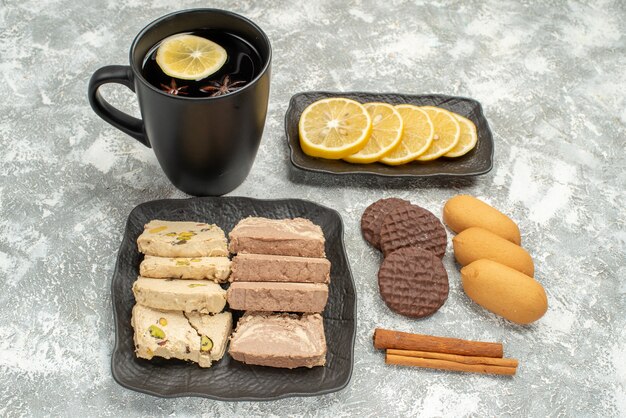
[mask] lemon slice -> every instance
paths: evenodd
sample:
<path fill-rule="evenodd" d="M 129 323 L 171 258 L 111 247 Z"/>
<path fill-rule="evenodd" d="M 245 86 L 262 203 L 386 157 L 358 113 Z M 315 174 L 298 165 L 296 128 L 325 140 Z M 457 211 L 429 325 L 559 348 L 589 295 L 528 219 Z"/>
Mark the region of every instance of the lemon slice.
<path fill-rule="evenodd" d="M 429 161 L 438 158 L 451 150 L 458 143 L 460 136 L 460 125 L 456 118 L 449 111 L 436 107 L 426 106 L 420 108 L 428 114 L 433 124 L 435 133 L 432 142 L 427 150 L 415 159 L 418 161 Z"/>
<path fill-rule="evenodd" d="M 460 135 L 458 143 L 448 152 L 443 157 L 459 157 L 464 155 L 474 148 L 475 148 L 478 139 L 476 126 L 472 121 L 455 113 L 452 113 L 459 123 L 460 127 Z"/>
<path fill-rule="evenodd" d="M 376 161 L 387 154 L 397 146 L 401 140 L 403 125 L 403 119 L 399 112 L 391 105 L 384 103 L 367 103 L 363 105 L 369 114 L 372 120 L 372 131 L 368 141 L 363 149 L 354 154 L 344 158 L 345 162 L 367 164 Z"/>
<path fill-rule="evenodd" d="M 169 76 L 180 79 L 189 80 L 201 80 L 216 72 L 223 66 L 227 59 L 227 54 L 225 49 L 219 45 L 207 39 L 198 36 L 184 34 L 186 35 L 175 35 L 163 40 L 157 51 L 156 57 L 156 61 L 163 72 Z"/>
<path fill-rule="evenodd" d="M 328 159 L 341 159 L 361 150 L 366 145 L 372 130 L 371 118 L 365 108 L 358 102 L 343 98 L 328 98 L 313 103 L 306 108 L 300 117 L 299 124 L 300 145 L 305 154 L 315 157 L 320 157 Z"/>
<path fill-rule="evenodd" d="M 381 162 L 388 165 L 398 165 L 407 163 L 413 160 L 424 152 L 430 145 L 433 139 L 434 132 L 434 128 L 427 113 L 417 106 L 409 105 L 399 105 L 395 107 L 402 117 L 404 125 L 403 131 L 400 142 L 396 148 L 379 160 Z"/>

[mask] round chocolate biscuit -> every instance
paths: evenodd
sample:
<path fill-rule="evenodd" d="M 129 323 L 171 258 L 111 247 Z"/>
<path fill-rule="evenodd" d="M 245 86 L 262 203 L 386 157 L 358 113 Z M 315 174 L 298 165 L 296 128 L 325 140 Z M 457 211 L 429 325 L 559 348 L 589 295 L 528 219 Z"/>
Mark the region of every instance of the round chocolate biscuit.
<path fill-rule="evenodd" d="M 420 318 L 433 314 L 444 304 L 448 296 L 449 288 L 447 273 L 440 258 L 435 255 L 430 251 L 414 247 L 405 247 L 393 252 L 386 257 L 381 265 L 378 275 L 379 290 L 382 298 L 389 308 L 395 312 L 409 317 Z"/>
<path fill-rule="evenodd" d="M 385 198 L 377 201 L 368 206 L 363 213 L 361 220 L 361 228 L 364 239 L 373 246 L 378 249 L 380 249 L 380 232 L 383 220 L 387 213 L 400 206 L 406 205 L 410 205 L 410 202 L 399 198 Z"/>
<path fill-rule="evenodd" d="M 438 218 L 429 211 L 416 205 L 403 205 L 395 208 L 386 215 L 381 226 L 380 239 L 380 246 L 385 256 L 398 249 L 410 246 L 416 247 L 431 251 L 437 256 L 442 258 L 445 252 L 447 244 L 447 235 L 444 227 Z"/>

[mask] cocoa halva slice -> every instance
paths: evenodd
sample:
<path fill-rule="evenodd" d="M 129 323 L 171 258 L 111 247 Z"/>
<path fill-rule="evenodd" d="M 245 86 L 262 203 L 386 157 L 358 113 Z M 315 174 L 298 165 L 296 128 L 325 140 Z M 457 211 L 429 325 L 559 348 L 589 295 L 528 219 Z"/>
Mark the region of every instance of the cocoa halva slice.
<path fill-rule="evenodd" d="M 235 360 L 248 364 L 282 368 L 312 367 L 325 365 L 327 349 L 322 316 L 318 314 L 305 314 L 301 315 L 268 313 L 255 313 L 247 312 L 238 322 L 237 327 L 231 338 L 229 353 Z"/>
<path fill-rule="evenodd" d="M 233 282 L 227 292 L 227 300 L 231 309 L 249 311 L 259 311 L 270 312 L 274 311 L 289 312 L 299 312 L 318 313 L 323 311 L 326 305 L 328 297 L 328 285 L 320 283 L 296 283 L 262 282 Z"/>
<path fill-rule="evenodd" d="M 321 228 L 307 219 L 299 218 L 280 220 L 256 217 L 249 217 L 240 221 L 229 234 L 230 242 L 229 247 L 230 253 L 241 253 L 264 254 L 325 258 L 325 240 Z"/>
<path fill-rule="evenodd" d="M 381 248 L 385 256 L 398 249 L 405 247 L 412 246 L 424 249 L 432 252 L 437 256 L 442 258 L 445 252 L 447 244 L 447 236 L 443 225 L 436 216 L 429 211 L 416 205 L 404 205 L 394 209 L 385 216 L 381 229 L 380 238 Z"/>
<path fill-rule="evenodd" d="M 418 318 L 430 315 L 437 311 L 447 299 L 449 288 L 447 273 L 440 258 L 429 251 L 412 247 L 405 247 L 390 253 L 382 263 L 378 275 L 379 290 L 382 298 L 390 309 L 405 316 Z"/>
<path fill-rule="evenodd" d="M 328 283 L 330 279 L 330 274 L 331 262 L 324 258 L 299 257 L 275 255 L 254 254 L 239 253 L 232 259 L 232 273 L 229 280 L 233 282 L 247 281 L 252 282 L 290 282 L 313 283 Z"/>
<path fill-rule="evenodd" d="M 399 198 L 385 198 L 377 201 L 368 206 L 363 213 L 361 220 L 361 228 L 364 239 L 373 246 L 378 249 L 380 249 L 380 233 L 383 221 L 386 215 L 391 211 L 399 206 L 410 205 L 410 202 Z"/>

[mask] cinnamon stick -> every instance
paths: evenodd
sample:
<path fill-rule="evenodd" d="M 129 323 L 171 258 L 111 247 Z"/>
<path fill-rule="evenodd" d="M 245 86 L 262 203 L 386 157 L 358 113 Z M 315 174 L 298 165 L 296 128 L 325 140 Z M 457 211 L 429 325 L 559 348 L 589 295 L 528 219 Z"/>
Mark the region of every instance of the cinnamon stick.
<path fill-rule="evenodd" d="M 478 365 L 492 365 L 506 367 L 512 367 L 514 368 L 518 366 L 518 360 L 511 358 L 498 358 L 488 357 L 468 356 L 448 354 L 432 352 L 417 351 L 393 349 L 389 349 L 385 351 L 388 354 L 408 357 L 412 357 L 428 359 L 435 359 L 451 361 L 459 363 Z"/>
<path fill-rule="evenodd" d="M 412 350 L 453 354 L 469 356 L 492 357 L 503 358 L 503 347 L 501 343 L 480 342 L 453 338 L 432 336 L 408 333 L 377 328 L 374 333 L 374 346 L 378 349 L 397 349 Z"/>
<path fill-rule="evenodd" d="M 428 359 L 413 357 L 400 356 L 387 353 L 385 362 L 389 364 L 407 366 L 412 366 L 435 369 L 444 370 L 466 372 L 472 372 L 486 374 L 509 375 L 513 375 L 517 372 L 515 367 L 507 367 L 491 365 L 477 364 L 467 364 L 444 360 L 434 359 Z"/>

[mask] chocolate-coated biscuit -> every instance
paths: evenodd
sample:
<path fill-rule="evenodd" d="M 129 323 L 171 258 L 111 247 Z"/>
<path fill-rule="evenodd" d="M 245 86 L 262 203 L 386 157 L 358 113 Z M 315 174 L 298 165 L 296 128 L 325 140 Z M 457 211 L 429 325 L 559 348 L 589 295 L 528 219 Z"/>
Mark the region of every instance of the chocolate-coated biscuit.
<path fill-rule="evenodd" d="M 432 252 L 437 256 L 442 258 L 445 252 L 447 244 L 447 237 L 445 229 L 443 225 L 436 216 L 429 211 L 416 205 L 403 205 L 395 208 L 386 215 L 383 221 L 380 234 L 380 246 L 385 256 L 398 249 L 409 246 L 418 247 Z"/>
<path fill-rule="evenodd" d="M 444 304 L 448 295 L 449 287 L 447 273 L 440 258 L 436 256 L 430 251 L 413 247 L 406 247 L 395 251 L 385 258 L 380 268 L 378 275 L 379 290 L 382 298 L 389 308 L 395 312 L 409 317 L 420 318 L 433 314 Z"/>
<path fill-rule="evenodd" d="M 410 205 L 410 202 L 399 198 L 385 198 L 377 201 L 368 206 L 363 213 L 361 220 L 361 228 L 364 239 L 373 246 L 378 249 L 380 249 L 380 232 L 383 220 L 387 213 L 400 206 L 406 205 Z"/>

